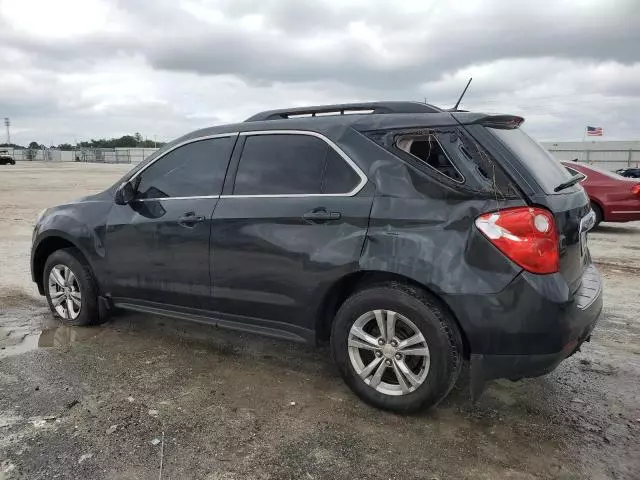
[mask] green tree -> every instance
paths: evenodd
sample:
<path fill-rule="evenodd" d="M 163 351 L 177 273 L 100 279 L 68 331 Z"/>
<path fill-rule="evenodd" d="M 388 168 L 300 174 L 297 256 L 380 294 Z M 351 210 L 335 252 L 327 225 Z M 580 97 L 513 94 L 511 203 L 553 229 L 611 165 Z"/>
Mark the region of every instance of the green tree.
<path fill-rule="evenodd" d="M 38 150 L 40 150 L 40 146 L 37 142 L 33 141 L 29 144 L 28 148 L 27 155 L 28 160 L 32 161 L 36 159 Z"/>
<path fill-rule="evenodd" d="M 77 144 L 82 148 L 92 149 L 103 148 L 132 148 L 136 147 L 153 148 L 155 143 L 151 140 L 142 140 L 140 133 L 136 133 L 133 135 L 125 135 L 118 138 L 104 139 L 106 138 L 98 139 L 92 139 L 89 141 L 84 141 Z M 159 147 L 165 144 L 162 142 L 156 142 L 158 147 Z"/>
<path fill-rule="evenodd" d="M 128 135 L 123 136 L 118 139 L 114 139 L 114 143 L 113 147 L 127 147 L 131 148 L 136 147 L 139 141 L 136 136 L 140 133 L 136 133 L 134 136 Z"/>

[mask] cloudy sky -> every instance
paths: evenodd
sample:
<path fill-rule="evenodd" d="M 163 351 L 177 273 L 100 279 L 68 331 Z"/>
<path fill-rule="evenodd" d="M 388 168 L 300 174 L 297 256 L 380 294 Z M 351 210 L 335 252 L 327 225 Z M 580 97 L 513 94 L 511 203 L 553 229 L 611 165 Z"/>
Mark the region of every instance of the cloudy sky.
<path fill-rule="evenodd" d="M 541 140 L 580 140 L 586 125 L 603 126 L 606 139 L 640 139 L 640 0 L 503 0 L 410 0 L 389 2 L 361 0 L 0 0 L 0 117 L 11 117 L 13 141 L 24 144 L 34 141 L 48 144 L 141 132 L 144 137 L 166 141 L 193 129 L 219 123 L 240 121 L 259 110 L 298 105 L 389 99 L 425 100 L 443 107 L 452 106 L 469 76 L 475 78 L 462 106 L 467 109 L 525 115 L 527 131 Z"/>

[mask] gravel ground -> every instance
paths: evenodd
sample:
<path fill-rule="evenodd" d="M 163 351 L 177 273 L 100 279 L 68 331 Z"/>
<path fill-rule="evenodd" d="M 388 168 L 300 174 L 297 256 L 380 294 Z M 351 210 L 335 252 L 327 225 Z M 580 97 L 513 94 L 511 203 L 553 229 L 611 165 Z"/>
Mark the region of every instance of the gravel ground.
<path fill-rule="evenodd" d="M 247 479 L 548 479 L 640 479 L 640 299 L 640 223 L 607 225 L 590 235 L 591 251 L 605 278 L 605 311 L 590 343 L 548 376 L 519 382 L 491 381 L 480 401 L 472 405 L 466 390 L 456 390 L 438 407 L 420 415 L 402 417 L 378 411 L 361 403 L 343 385 L 325 347 L 317 349 L 150 316 L 123 314 L 96 328 L 69 328 L 55 323 L 30 279 L 28 263 L 32 223 L 41 208 L 100 190 L 117 180 L 130 166 L 122 165 L 21 163 L 0 169 L 0 452 L 0 478 L 30 478 L 154 479 L 161 478 Z"/>

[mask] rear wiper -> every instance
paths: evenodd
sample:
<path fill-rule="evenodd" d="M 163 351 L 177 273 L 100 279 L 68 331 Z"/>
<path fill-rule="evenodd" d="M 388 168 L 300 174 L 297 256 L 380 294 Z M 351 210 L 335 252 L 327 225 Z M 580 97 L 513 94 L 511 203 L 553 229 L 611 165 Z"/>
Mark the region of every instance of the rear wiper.
<path fill-rule="evenodd" d="M 554 188 L 554 192 L 558 192 L 574 185 L 579 182 L 585 178 L 584 175 L 580 174 L 579 175 L 575 175 L 570 179 L 567 181 L 560 184 Z"/>

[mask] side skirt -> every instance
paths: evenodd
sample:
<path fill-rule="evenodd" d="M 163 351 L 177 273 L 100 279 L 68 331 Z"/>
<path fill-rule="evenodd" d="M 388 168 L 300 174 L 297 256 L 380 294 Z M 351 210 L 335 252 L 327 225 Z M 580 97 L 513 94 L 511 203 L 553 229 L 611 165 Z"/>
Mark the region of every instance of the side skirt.
<path fill-rule="evenodd" d="M 115 307 L 127 310 L 150 314 L 165 316 L 224 328 L 256 334 L 269 337 L 299 342 L 314 344 L 315 340 L 315 332 L 293 325 L 276 321 L 217 312 L 152 302 L 142 301 L 124 298 L 112 298 L 112 302 Z"/>

